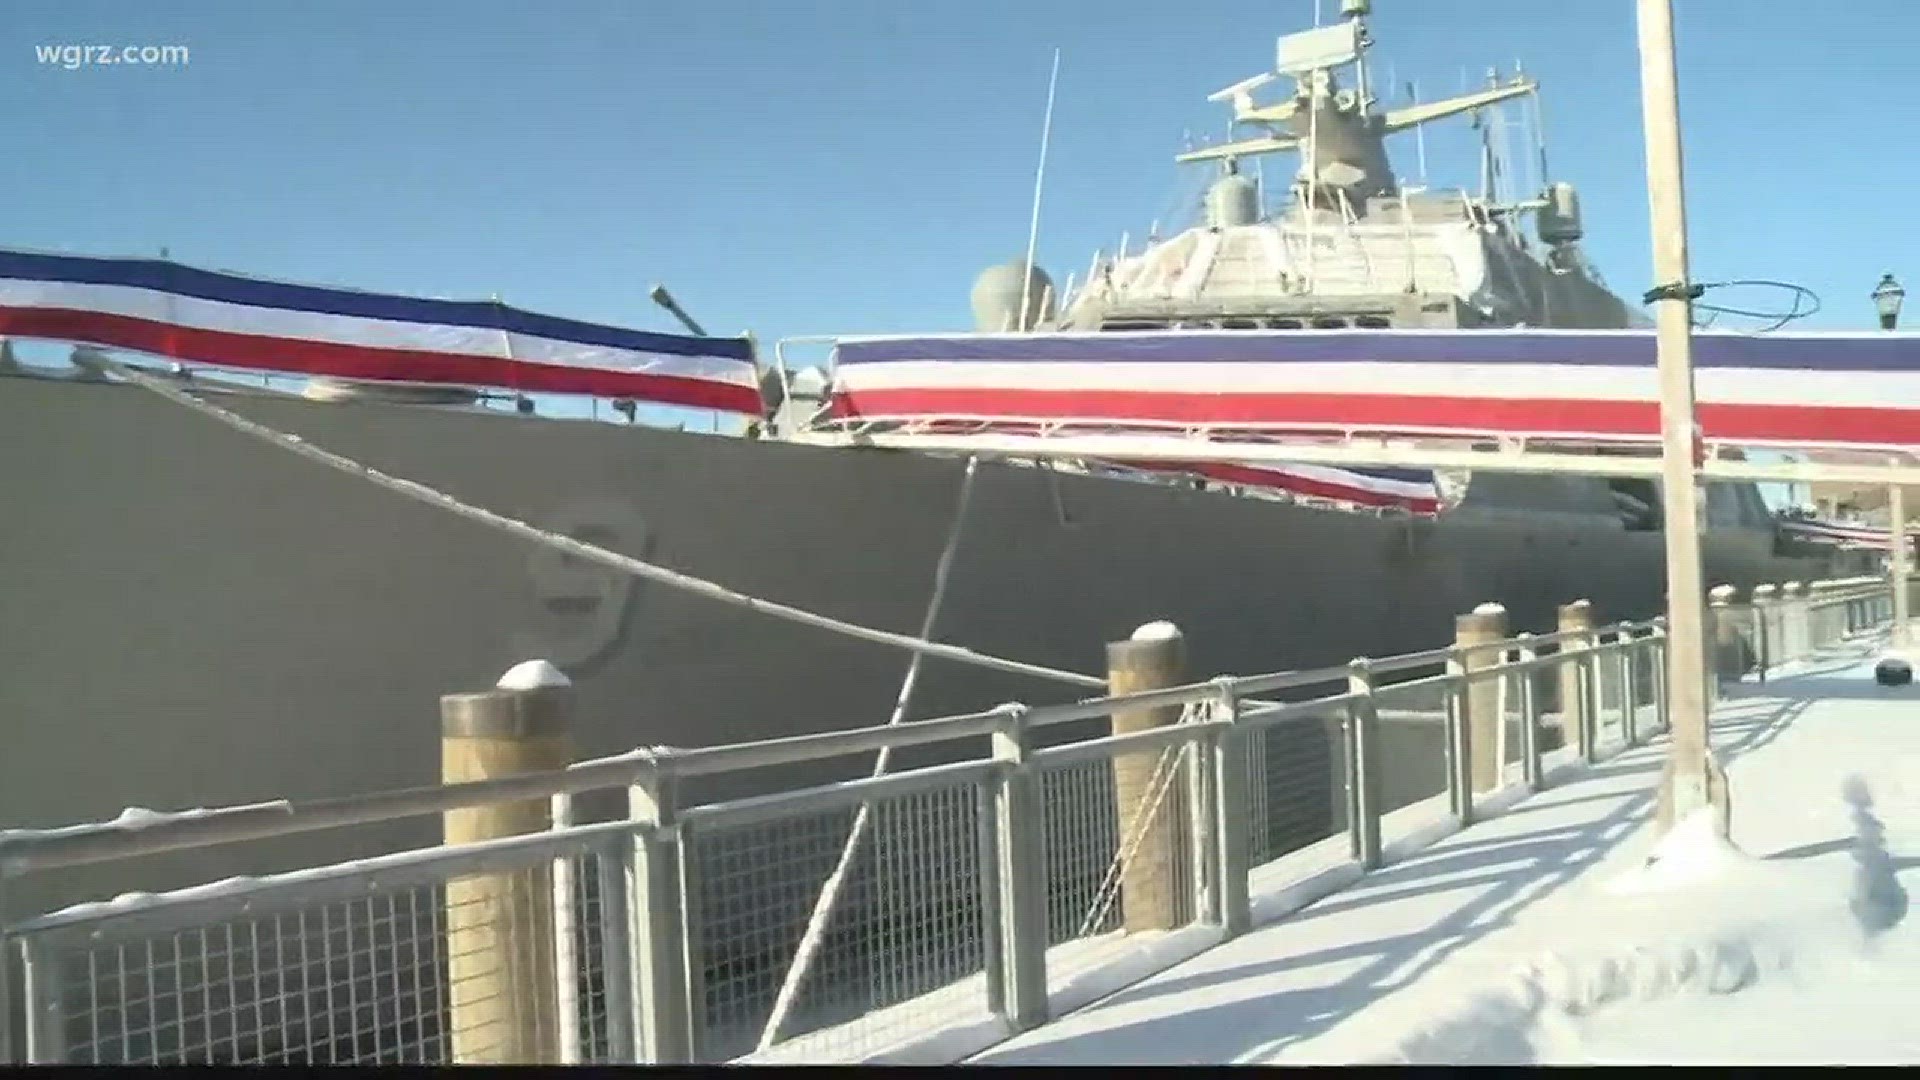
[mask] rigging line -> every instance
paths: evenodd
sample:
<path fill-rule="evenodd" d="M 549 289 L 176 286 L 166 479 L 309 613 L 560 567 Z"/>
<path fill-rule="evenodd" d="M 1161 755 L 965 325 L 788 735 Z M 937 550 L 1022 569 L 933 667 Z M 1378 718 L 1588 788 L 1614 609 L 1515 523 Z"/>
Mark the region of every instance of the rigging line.
<path fill-rule="evenodd" d="M 957 662 L 1082 687 L 1106 690 L 1106 681 L 1097 677 L 1035 665 L 855 624 L 786 604 L 754 597 L 706 580 L 596 546 L 459 500 L 425 484 L 391 475 L 314 444 L 297 435 L 279 431 L 176 388 L 144 372 L 101 355 L 100 364 L 107 372 L 172 402 L 215 419 L 236 430 L 343 473 L 358 477 L 395 493 L 519 537 L 628 574 L 759 613 L 881 645 L 886 645 Z"/>
<path fill-rule="evenodd" d="M 874 803 L 863 800 L 833 871 L 822 886 L 793 959 L 789 965 L 757 1046 L 764 1051 L 780 1040 L 827 930 L 831 917 L 852 866 L 870 828 Z M 920 632 L 921 639 L 931 640 L 944 599 L 952 566 L 970 509 L 978 458 L 969 455 L 947 541 L 936 566 L 933 590 Z M 892 727 L 902 723 L 921 670 L 924 653 L 914 653 L 887 726 Z M 871 773 L 874 778 L 887 774 L 894 745 L 881 746 Z"/>

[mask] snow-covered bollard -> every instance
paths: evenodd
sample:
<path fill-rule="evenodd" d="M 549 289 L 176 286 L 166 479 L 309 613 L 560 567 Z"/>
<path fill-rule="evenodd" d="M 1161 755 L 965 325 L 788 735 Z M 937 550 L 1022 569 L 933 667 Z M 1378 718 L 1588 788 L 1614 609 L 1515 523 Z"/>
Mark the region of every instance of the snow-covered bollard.
<path fill-rule="evenodd" d="M 1557 614 L 1558 632 L 1578 635 L 1561 640 L 1559 654 L 1570 658 L 1557 666 L 1557 687 L 1560 718 L 1560 745 L 1575 746 L 1584 755 L 1590 751 L 1592 741 L 1586 737 L 1589 726 L 1587 719 L 1592 706 L 1582 685 L 1590 685 L 1585 676 L 1588 666 L 1580 652 L 1591 647 L 1595 615 L 1592 601 L 1585 599 L 1578 599 L 1559 607 Z M 1552 744 L 1542 749 L 1556 749 Z"/>
<path fill-rule="evenodd" d="M 562 1019 L 557 993 L 553 893 L 550 867 L 537 866 L 510 872 L 469 875 L 446 883 L 446 923 L 453 1061 L 459 1064 L 558 1064 L 556 1032 Z M 564 674 L 543 659 L 517 664 L 486 691 L 445 695 L 441 699 L 442 783 L 451 785 L 567 768 L 572 760 L 570 733 L 574 689 Z M 532 799 L 513 803 L 493 803 L 447 811 L 443 816 L 444 844 L 456 845 L 544 831 L 551 824 L 548 799 Z"/>
<path fill-rule="evenodd" d="M 1460 700 L 1465 704 L 1465 722 L 1455 733 L 1466 738 L 1466 754 L 1457 756 L 1468 768 L 1465 776 L 1450 779 L 1450 788 L 1458 787 L 1463 779 L 1474 793 L 1488 792 L 1497 787 L 1501 763 L 1503 715 L 1500 682 L 1482 680 L 1465 688 Z M 1504 662 L 1504 653 L 1492 646 L 1508 637 L 1508 614 L 1503 605 L 1483 602 L 1468 613 L 1456 616 L 1455 645 L 1463 673 L 1498 666 Z M 1456 797 L 1468 797 L 1465 792 L 1456 791 Z"/>
<path fill-rule="evenodd" d="M 1890 656 L 1882 659 L 1875 665 L 1874 674 L 1876 683 L 1882 686 L 1899 687 L 1911 684 L 1913 677 L 1912 667 L 1909 661 L 1900 656 Z"/>
<path fill-rule="evenodd" d="M 1119 898 L 1125 930 L 1130 933 L 1175 929 L 1180 923 L 1179 827 L 1188 819 L 1183 784 L 1156 782 L 1161 753 L 1153 749 L 1115 755 L 1112 765 L 1116 805 L 1122 837 L 1138 839 L 1122 871 Z M 1184 636 L 1174 623 L 1158 620 L 1139 627 L 1129 639 L 1107 644 L 1108 690 L 1113 697 L 1181 685 L 1186 665 Z M 1182 707 L 1174 706 L 1115 708 L 1111 715 L 1111 735 L 1121 735 L 1178 724 Z"/>
<path fill-rule="evenodd" d="M 1712 661 L 1709 673 L 1710 700 L 1718 700 L 1720 683 L 1727 681 L 1737 681 L 1744 673 L 1742 650 L 1743 643 L 1734 606 L 1738 591 L 1733 585 L 1721 584 L 1709 589 L 1709 615 L 1713 647 Z"/>

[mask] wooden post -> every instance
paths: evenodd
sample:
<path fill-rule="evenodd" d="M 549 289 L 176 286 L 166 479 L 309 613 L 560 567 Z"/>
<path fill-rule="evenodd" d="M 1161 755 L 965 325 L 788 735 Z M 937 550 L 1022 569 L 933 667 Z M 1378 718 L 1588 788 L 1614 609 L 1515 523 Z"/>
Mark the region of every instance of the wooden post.
<path fill-rule="evenodd" d="M 1831 581 L 1827 579 L 1815 579 L 1807 583 L 1807 620 L 1810 648 L 1817 651 L 1825 647 L 1833 639 L 1827 629 L 1831 621 L 1831 608 L 1823 603 L 1831 591 Z"/>
<path fill-rule="evenodd" d="M 1689 271 L 1672 0 L 1638 0 L 1637 21 L 1653 256 L 1653 288 L 1647 296 L 1656 303 L 1656 343 L 1662 441 L 1663 534 L 1666 560 L 1669 757 L 1661 788 L 1667 803 L 1681 816 L 1712 805 L 1724 805 L 1725 777 L 1717 779 L 1722 802 L 1714 802 L 1716 764 L 1709 747 L 1705 652 L 1707 647 L 1706 604 L 1701 544 L 1704 503 L 1700 472 L 1704 443 L 1695 408 L 1695 386 L 1691 359 L 1692 299 L 1696 295 Z"/>
<path fill-rule="evenodd" d="M 1558 686 L 1562 745 L 1579 748 L 1585 746 L 1584 735 L 1588 728 L 1590 711 L 1593 705 L 1583 688 L 1584 664 L 1579 655 L 1587 646 L 1587 639 L 1583 636 L 1561 641 L 1558 654 L 1569 657 L 1568 662 L 1557 664 Z M 1557 630 L 1563 633 L 1576 631 L 1591 633 L 1594 616 L 1591 601 L 1581 599 L 1558 607 Z"/>
<path fill-rule="evenodd" d="M 1173 929 L 1183 922 L 1178 868 L 1182 865 L 1181 825 L 1189 820 L 1177 771 L 1159 767 L 1163 751 L 1147 750 L 1117 755 L 1112 764 L 1120 843 L 1138 837 L 1121 877 L 1120 904 L 1127 933 Z M 1184 639 L 1177 627 L 1164 621 L 1142 625 L 1128 640 L 1108 644 L 1109 693 L 1116 696 L 1180 685 L 1185 667 Z M 1177 706 L 1118 708 L 1111 715 L 1111 734 L 1120 735 L 1169 726 L 1179 721 L 1182 710 Z M 1152 815 L 1141 823 L 1140 816 L 1150 810 Z"/>
<path fill-rule="evenodd" d="M 1470 777 L 1474 793 L 1488 792 L 1498 788 L 1502 763 L 1499 759 L 1504 721 L 1499 681 L 1489 679 L 1470 685 L 1464 696 L 1464 719 L 1469 728 Z M 1456 644 L 1461 650 L 1463 669 L 1468 673 L 1499 665 L 1502 659 L 1500 650 L 1485 647 L 1507 638 L 1508 620 L 1506 608 L 1490 602 L 1456 617 Z"/>
<path fill-rule="evenodd" d="M 520 870 L 471 876 L 447 882 L 446 916 L 451 1049 L 455 1064 L 538 1064 L 559 1062 L 551 864 L 537 863 Z M 512 668 L 492 691 L 446 695 L 441 698 L 443 784 L 454 784 L 564 768 L 572 762 L 569 730 L 573 696 L 567 677 L 543 661 L 532 661 Z M 549 825 L 549 800 L 536 799 L 447 811 L 443 818 L 444 843 L 452 845 L 544 831 Z"/>
<path fill-rule="evenodd" d="M 1713 689 L 1717 698 L 1719 684 L 1724 681 L 1737 681 L 1744 673 L 1741 661 L 1742 643 L 1732 606 L 1737 591 L 1734 586 L 1722 584 L 1709 591 L 1709 603 L 1715 644 L 1714 663 L 1709 667 L 1713 674 Z"/>
<path fill-rule="evenodd" d="M 1777 586 L 1771 582 L 1754 586 L 1751 596 L 1751 607 L 1755 637 L 1756 667 L 1759 681 L 1764 683 L 1771 668 L 1778 664 L 1781 650 L 1779 629 L 1773 616 Z"/>
<path fill-rule="evenodd" d="M 1806 630 L 1806 609 L 1803 583 L 1795 581 L 1781 584 L 1779 592 L 1782 631 L 1787 659 L 1804 659 L 1808 653 L 1808 636 Z"/>

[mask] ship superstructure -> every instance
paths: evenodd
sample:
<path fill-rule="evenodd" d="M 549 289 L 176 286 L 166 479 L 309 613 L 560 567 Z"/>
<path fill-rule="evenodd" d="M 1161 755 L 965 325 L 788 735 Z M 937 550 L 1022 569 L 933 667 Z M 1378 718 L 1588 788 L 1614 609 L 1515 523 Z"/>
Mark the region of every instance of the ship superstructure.
<path fill-rule="evenodd" d="M 1341 22 L 1278 38 L 1276 67 L 1209 96 L 1231 109 L 1233 126 L 1248 136 L 1178 154 L 1180 164 L 1218 163 L 1197 224 L 1165 238 L 1150 234 L 1142 251 L 1097 254 L 1077 288 L 1072 279 L 1057 298 L 1052 280 L 1037 268 L 1026 276 L 1030 296 L 1021 297 L 1022 262 L 993 267 L 973 290 L 976 330 L 996 333 L 1024 326 L 1037 330 L 1560 327 L 1609 328 L 1649 324 L 1606 287 L 1580 250 L 1583 228 L 1577 192 L 1570 183 L 1548 181 L 1544 146 L 1536 149 L 1541 189 L 1521 197 L 1501 197 L 1502 161 L 1482 114 L 1513 101 L 1538 107 L 1538 83 L 1522 72 L 1503 79 L 1490 71 L 1485 88 L 1442 100 L 1383 110 L 1367 76 L 1369 2 L 1345 0 Z M 1393 171 L 1386 138 L 1465 115 L 1482 131 L 1482 186 L 1480 191 L 1409 186 Z M 1271 155 L 1293 155 L 1299 166 L 1275 213 L 1247 163 Z"/>

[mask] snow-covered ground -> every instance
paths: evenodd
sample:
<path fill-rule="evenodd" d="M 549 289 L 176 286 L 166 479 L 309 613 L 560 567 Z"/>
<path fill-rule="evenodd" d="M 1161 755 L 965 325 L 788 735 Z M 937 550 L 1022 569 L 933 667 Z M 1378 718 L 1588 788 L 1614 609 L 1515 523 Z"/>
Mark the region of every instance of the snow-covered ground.
<path fill-rule="evenodd" d="M 1715 744 L 1730 775 L 1734 843 L 1717 843 L 1703 818 L 1684 823 L 1656 846 L 1648 828 L 1665 742 L 1631 751 L 1282 919 L 971 1059 L 992 1064 L 1263 1063 L 1442 1063 L 1867 1064 L 1920 1062 L 1920 922 L 1906 919 L 1908 895 L 1920 884 L 1920 687 L 1884 688 L 1873 683 L 1871 650 L 1803 668 L 1792 677 L 1739 688 L 1716 714 Z"/>

